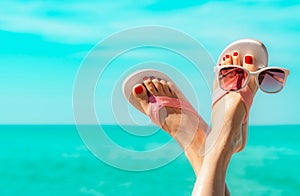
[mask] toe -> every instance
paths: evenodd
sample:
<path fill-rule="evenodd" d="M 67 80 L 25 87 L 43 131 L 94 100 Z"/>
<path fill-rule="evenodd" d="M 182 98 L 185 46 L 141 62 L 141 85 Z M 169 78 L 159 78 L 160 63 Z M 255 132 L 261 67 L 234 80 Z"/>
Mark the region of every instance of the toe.
<path fill-rule="evenodd" d="M 167 82 L 168 88 L 169 86 L 169 90 L 171 93 L 171 97 L 174 98 L 178 98 L 177 95 L 179 92 L 175 85 L 171 82 Z"/>
<path fill-rule="evenodd" d="M 223 59 L 222 60 L 221 65 L 226 65 L 226 60 L 225 56 L 221 58 Z"/>
<path fill-rule="evenodd" d="M 146 88 L 141 84 L 137 84 L 133 87 L 132 92 L 132 93 L 134 97 L 140 104 L 144 111 L 144 113 L 148 115 L 148 97 Z"/>
<path fill-rule="evenodd" d="M 244 56 L 243 63 L 243 67 L 244 67 L 250 71 L 255 71 L 257 70 L 257 66 L 255 66 L 254 61 L 254 56 L 253 56 L 249 54 L 248 54 Z M 253 77 L 251 77 L 248 85 L 253 93 L 255 93 L 256 92 L 258 87 L 257 86 L 255 80 L 255 78 Z"/>
<path fill-rule="evenodd" d="M 253 64 L 255 63 L 254 60 L 255 60 L 253 56 L 254 55 L 248 54 L 247 53 L 244 57 L 243 64 L 244 67 L 251 71 L 256 71 L 257 69 L 257 67 Z"/>
<path fill-rule="evenodd" d="M 165 95 L 164 88 L 163 90 L 163 85 L 161 83 L 158 79 L 154 78 L 152 81 L 152 82 L 154 85 L 159 96 L 161 96 Z"/>
<path fill-rule="evenodd" d="M 172 96 L 171 90 L 170 89 L 166 81 L 164 80 L 160 80 L 160 82 L 162 85 L 164 92 L 166 96 Z"/>
<path fill-rule="evenodd" d="M 137 84 L 133 87 L 132 92 L 135 98 L 140 99 L 146 99 L 148 98 L 147 91 L 143 85 L 141 84 Z"/>
<path fill-rule="evenodd" d="M 232 54 L 232 59 L 233 65 L 241 65 L 240 56 L 239 52 L 238 51 L 234 51 Z"/>
<path fill-rule="evenodd" d="M 225 64 L 228 65 L 232 65 L 232 58 L 230 54 L 226 54 L 225 57 Z"/>
<path fill-rule="evenodd" d="M 144 84 L 148 92 L 152 94 L 153 95 L 157 96 L 158 94 L 158 92 L 154 84 L 153 83 L 151 78 L 148 78 L 148 79 L 144 81 Z"/>

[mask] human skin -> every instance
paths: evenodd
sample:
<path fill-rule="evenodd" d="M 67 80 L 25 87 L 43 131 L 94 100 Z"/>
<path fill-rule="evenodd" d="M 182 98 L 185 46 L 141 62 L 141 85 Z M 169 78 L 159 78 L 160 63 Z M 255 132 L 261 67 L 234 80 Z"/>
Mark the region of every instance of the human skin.
<path fill-rule="evenodd" d="M 242 150 L 246 144 L 248 123 L 243 124 L 243 120 L 246 113 L 244 105 L 238 93 L 229 93 L 216 103 L 213 108 L 212 119 L 212 129 L 210 129 L 203 119 L 198 115 L 181 109 L 166 107 L 166 112 L 160 114 L 160 118 L 163 130 L 169 133 L 180 145 L 183 149 L 185 154 L 194 170 L 197 178 L 192 195 L 230 195 L 225 183 L 226 171 L 231 157 L 234 153 Z M 158 79 L 158 78 L 149 77 L 144 79 L 143 83 L 135 85 L 132 90 L 132 94 L 142 107 L 145 114 L 149 116 L 148 110 L 149 104 L 148 96 L 150 92 L 153 96 L 166 96 L 186 100 L 184 96 L 172 82 Z M 228 54 L 221 65 L 233 64 L 240 65 L 240 58 L 244 58 L 242 66 L 254 72 L 257 68 L 253 63 L 255 58 L 247 54 L 247 58 L 241 57 L 237 51 L 236 54 L 238 55 Z M 257 87 L 253 77 L 248 84 L 254 95 L 257 90 Z M 215 81 L 214 89 L 218 87 Z"/>
<path fill-rule="evenodd" d="M 212 129 L 206 140 L 214 140 L 214 144 L 206 154 L 204 158 L 202 166 L 193 190 L 193 196 L 203 195 L 204 196 L 217 196 L 226 195 L 225 178 L 228 165 L 233 154 L 243 149 L 246 143 L 248 123 L 243 124 L 243 121 L 246 114 L 246 109 L 239 93 L 231 92 L 226 95 L 214 105 L 212 113 Z M 244 67 L 251 71 L 256 71 L 257 67 L 255 64 L 255 58 L 250 53 L 242 57 L 239 54 L 237 50 L 231 54 L 227 54 L 220 66 L 233 64 L 240 65 Z M 252 76 L 248 85 L 254 96 L 258 88 L 253 77 Z M 214 84 L 214 89 L 218 88 L 216 78 Z M 243 63 L 241 64 L 239 59 L 243 57 Z"/>

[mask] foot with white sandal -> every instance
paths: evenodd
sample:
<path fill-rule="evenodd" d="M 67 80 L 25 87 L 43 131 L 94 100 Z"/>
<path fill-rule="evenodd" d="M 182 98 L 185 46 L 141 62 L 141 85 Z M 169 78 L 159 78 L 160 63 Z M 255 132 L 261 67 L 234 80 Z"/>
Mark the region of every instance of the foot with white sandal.
<path fill-rule="evenodd" d="M 200 173 L 193 191 L 193 195 L 224 195 L 225 191 L 225 181 L 226 171 L 231 157 L 234 153 L 242 150 L 246 143 L 249 111 L 255 94 L 259 88 L 267 93 L 275 93 L 280 91 L 283 87 L 288 74 L 288 70 L 276 67 L 267 67 L 268 63 L 268 56 L 266 48 L 261 42 L 254 40 L 247 39 L 235 42 L 228 46 L 222 53 L 219 58 L 218 64 L 215 68 L 216 77 L 214 84 L 212 120 L 212 129 L 207 139 L 207 143 L 212 144 L 205 157 L 203 163 Z"/>
<path fill-rule="evenodd" d="M 194 187 L 193 195 L 229 195 L 225 182 L 226 171 L 231 157 L 234 153 L 242 150 L 246 143 L 249 111 L 255 94 L 258 88 L 267 93 L 277 93 L 282 89 L 289 73 L 286 69 L 275 67 L 267 67 L 268 61 L 268 54 L 266 48 L 261 42 L 255 40 L 248 39 L 236 41 L 225 48 L 219 58 L 218 64 L 215 68 L 216 76 L 213 89 L 213 99 L 212 126 L 211 130 L 168 76 L 156 70 L 144 70 L 131 74 L 123 84 L 123 94 L 134 107 L 143 113 L 149 116 L 152 121 L 172 136 L 181 145 L 197 176 L 197 180 Z M 200 152 L 205 152 L 205 156 L 203 156 Z"/>

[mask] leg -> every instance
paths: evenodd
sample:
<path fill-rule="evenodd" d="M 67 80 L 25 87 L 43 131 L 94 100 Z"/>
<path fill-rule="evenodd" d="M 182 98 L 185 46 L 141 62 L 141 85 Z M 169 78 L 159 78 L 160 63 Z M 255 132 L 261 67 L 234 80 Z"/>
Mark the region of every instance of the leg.
<path fill-rule="evenodd" d="M 194 170 L 196 175 L 198 175 L 202 166 L 204 156 L 205 146 L 205 142 L 206 136 L 210 129 L 208 126 L 200 116 L 183 110 L 167 107 L 166 106 L 166 111 L 161 113 L 160 117 L 162 128 L 172 136 L 182 147 Z M 177 89 L 173 83 L 150 77 L 152 78 L 145 78 L 143 82 L 135 85 L 132 89 L 132 95 L 140 105 L 143 113 L 149 116 L 149 95 L 162 96 L 173 98 L 185 99 L 181 92 Z M 226 188 L 227 194 L 225 195 L 230 195 Z"/>
<path fill-rule="evenodd" d="M 218 136 L 212 148 L 205 156 L 202 167 L 193 191 L 193 195 L 214 195 L 218 196 L 226 194 L 225 181 L 226 173 L 229 162 L 233 154 L 241 150 L 245 146 L 247 135 L 247 123 L 243 125 L 243 121 L 246 113 L 246 109 L 239 93 L 232 92 L 226 95 L 214 105 L 212 117 L 212 130 L 210 134 L 207 138 L 207 141 L 213 141 L 216 135 Z M 222 65 L 231 64 L 239 64 L 239 56 L 238 52 L 233 54 L 227 54 L 224 58 Z M 253 62 L 253 57 L 250 55 L 245 55 L 243 62 L 243 66 L 252 71 L 257 69 Z M 257 87 L 253 77 L 248 85 L 254 95 L 257 90 Z M 213 88 L 217 88 L 216 80 Z"/>

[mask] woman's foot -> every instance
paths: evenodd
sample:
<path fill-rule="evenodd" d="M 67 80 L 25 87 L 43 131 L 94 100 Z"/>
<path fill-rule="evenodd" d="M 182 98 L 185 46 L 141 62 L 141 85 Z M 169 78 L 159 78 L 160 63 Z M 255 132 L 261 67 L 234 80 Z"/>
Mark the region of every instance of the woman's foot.
<path fill-rule="evenodd" d="M 209 128 L 203 119 L 195 112 L 188 111 L 184 109 L 182 109 L 171 107 L 164 107 L 159 110 L 159 124 L 161 128 L 170 134 L 181 146 L 184 150 L 186 155 L 190 162 L 196 174 L 200 171 L 203 159 L 203 155 L 199 152 L 202 150 L 203 152 L 204 142 L 206 137 L 206 133 Z M 172 82 L 168 81 L 161 80 L 150 76 L 148 78 L 146 75 L 142 84 L 137 84 L 133 87 L 132 92 L 134 98 L 138 101 L 142 108 L 144 113 L 149 116 L 149 112 L 150 102 L 156 101 L 153 97 L 163 97 L 172 98 L 188 102 L 184 96 L 176 87 Z"/>
<path fill-rule="evenodd" d="M 244 123 L 244 119 L 246 115 L 246 108 L 245 104 L 242 100 L 241 94 L 238 92 L 230 92 L 223 97 L 217 102 L 215 104 L 213 108 L 212 119 L 213 131 L 223 138 L 225 144 L 227 149 L 233 152 L 241 151 L 245 146 L 247 138 L 247 134 L 248 120 Z M 222 59 L 222 63 L 218 66 L 231 65 L 238 65 L 242 66 L 250 71 L 255 71 L 259 68 L 255 64 L 255 57 L 250 54 L 246 54 L 245 56 L 240 56 L 239 51 L 235 51 L 231 54 L 226 54 Z M 248 86 L 254 96 L 258 88 L 256 84 L 255 79 L 251 77 Z M 214 90 L 219 87 L 217 83 L 216 78 L 214 84 Z"/>
<path fill-rule="evenodd" d="M 246 112 L 246 108 L 240 93 L 230 92 L 221 97 L 213 106 L 212 117 L 212 129 L 210 133 L 207 137 L 206 146 L 207 151 L 203 162 L 199 177 L 198 177 L 194 187 L 193 194 L 194 196 L 203 195 L 229 195 L 229 192 L 225 184 L 226 171 L 231 157 L 234 153 L 243 149 L 246 143 L 247 133 L 247 123 L 245 120 Z M 255 64 L 255 56 L 248 54 L 244 56 L 240 56 L 239 51 L 235 51 L 231 54 L 226 54 L 223 58 L 223 62 L 218 66 L 231 65 L 239 65 L 244 67 L 251 71 L 257 70 L 257 66 Z M 258 88 L 253 78 L 251 78 L 248 86 L 254 96 Z M 218 83 L 216 78 L 214 82 L 214 92 L 219 88 Z"/>

